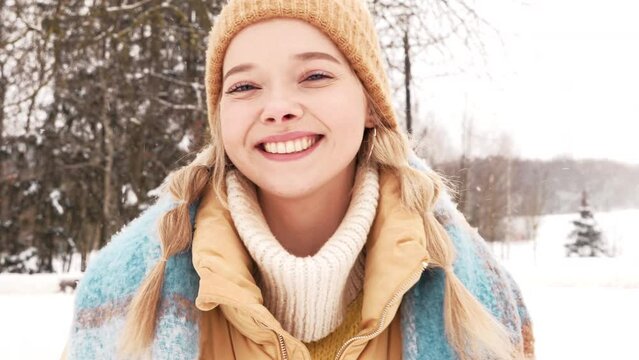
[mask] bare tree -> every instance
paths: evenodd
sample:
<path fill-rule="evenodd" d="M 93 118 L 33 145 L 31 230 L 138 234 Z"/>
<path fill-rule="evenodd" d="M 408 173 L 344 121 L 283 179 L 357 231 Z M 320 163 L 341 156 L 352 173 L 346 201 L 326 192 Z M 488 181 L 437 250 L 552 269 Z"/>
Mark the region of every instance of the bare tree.
<path fill-rule="evenodd" d="M 7 56 L 6 51 L 7 43 L 5 31 L 5 21 L 3 17 L 5 5 L 5 0 L 0 0 L 0 49 L 2 49 L 0 53 L 0 145 L 2 142 L 4 130 L 4 105 L 6 97 L 6 88 L 8 80 L 5 75 L 6 59 Z M 0 180 L 3 176 L 2 168 L 0 165 Z"/>
<path fill-rule="evenodd" d="M 471 58 L 484 62 L 485 46 L 482 39 L 486 31 L 496 31 L 470 3 L 457 0 L 446 1 L 440 0 L 369 0 L 369 7 L 376 20 L 392 87 L 398 102 L 404 108 L 403 119 L 408 133 L 412 134 L 417 125 L 414 113 L 415 102 L 413 98 L 416 82 L 414 78 L 413 68 L 415 64 L 434 64 L 432 76 L 442 76 L 452 73 L 462 73 L 467 71 L 467 65 L 454 61 L 462 48 L 474 54 Z M 435 64 L 455 64 L 444 70 Z"/>
<path fill-rule="evenodd" d="M 459 154 L 450 146 L 451 140 L 451 136 L 443 125 L 437 121 L 432 117 L 427 115 L 422 119 L 426 119 L 425 124 L 413 138 L 414 148 L 417 154 L 421 157 L 427 160 L 428 163 L 437 166 L 446 162 L 459 158 Z"/>
<path fill-rule="evenodd" d="M 472 152 L 474 145 L 474 135 L 475 137 L 474 120 L 468 110 L 467 97 L 462 122 L 462 130 L 461 153 L 458 172 L 459 180 L 459 189 L 458 208 L 463 214 L 469 215 L 469 210 L 467 206 L 470 180 L 470 163 L 472 156 Z"/>
<path fill-rule="evenodd" d="M 410 50 L 411 48 L 409 40 L 410 30 L 410 22 L 405 20 L 404 21 L 404 34 L 403 38 L 404 60 L 404 81 L 405 103 L 405 115 L 406 129 L 408 134 L 413 134 L 413 120 L 411 102 L 411 83 L 412 79 L 411 64 L 411 57 Z"/>
<path fill-rule="evenodd" d="M 548 195 L 548 188 L 547 184 L 548 178 L 548 172 L 537 168 L 533 172 L 534 180 L 532 185 L 525 197 L 525 200 L 522 205 L 522 212 L 524 212 L 526 237 L 533 241 L 533 250 L 535 261 L 537 254 L 537 236 L 541 218 L 544 213 L 544 209 Z"/>
<path fill-rule="evenodd" d="M 468 121 L 464 130 L 468 141 L 479 146 L 483 141 L 499 144 L 495 149 L 495 154 L 482 158 L 473 158 L 470 153 L 462 155 L 466 165 L 463 173 L 459 167 L 454 170 L 467 186 L 459 189 L 460 197 L 464 202 L 463 211 L 471 225 L 478 228 L 483 237 L 488 241 L 508 241 L 512 236 L 510 217 L 513 213 L 514 202 L 512 198 L 512 189 L 513 177 L 512 163 L 514 159 L 514 153 L 511 136 L 505 133 L 498 135 L 496 139 L 485 134 L 480 134 L 472 125 L 472 121 Z M 504 249 L 507 253 L 507 243 Z"/>

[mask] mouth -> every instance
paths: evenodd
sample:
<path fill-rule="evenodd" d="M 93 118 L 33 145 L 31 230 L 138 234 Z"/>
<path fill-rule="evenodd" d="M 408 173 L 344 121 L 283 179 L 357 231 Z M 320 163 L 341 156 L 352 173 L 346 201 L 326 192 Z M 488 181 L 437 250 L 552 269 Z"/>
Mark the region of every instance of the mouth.
<path fill-rule="evenodd" d="M 256 147 L 265 157 L 274 160 L 294 160 L 305 156 L 313 151 L 319 144 L 324 137 L 324 135 L 318 134 L 312 134 L 285 141 L 271 141 L 259 143 Z"/>
<path fill-rule="evenodd" d="M 292 154 L 306 151 L 314 145 L 324 137 L 320 134 L 316 134 L 314 135 L 310 135 L 297 138 L 293 140 L 283 141 L 263 142 L 258 144 L 257 147 L 261 150 L 267 153 L 274 154 Z"/>

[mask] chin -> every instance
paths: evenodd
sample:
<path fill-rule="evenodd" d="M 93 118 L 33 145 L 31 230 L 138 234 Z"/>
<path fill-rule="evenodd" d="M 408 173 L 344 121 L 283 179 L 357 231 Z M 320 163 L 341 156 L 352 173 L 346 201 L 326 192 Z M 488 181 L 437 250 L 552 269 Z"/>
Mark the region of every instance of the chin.
<path fill-rule="evenodd" d="M 291 199 L 304 197 L 312 193 L 322 186 L 320 183 L 310 183 L 302 179 L 285 179 L 278 177 L 266 182 L 262 181 L 258 182 L 254 182 L 258 188 L 258 191 L 267 193 L 278 197 Z"/>

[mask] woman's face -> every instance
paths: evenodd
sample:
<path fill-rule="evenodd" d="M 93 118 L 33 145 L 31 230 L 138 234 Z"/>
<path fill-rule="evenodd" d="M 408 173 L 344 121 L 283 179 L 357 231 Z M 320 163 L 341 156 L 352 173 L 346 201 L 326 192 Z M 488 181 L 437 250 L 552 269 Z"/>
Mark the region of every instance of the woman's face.
<path fill-rule="evenodd" d="M 333 181 L 338 181 L 346 171 L 353 171 L 354 159 L 362 142 L 364 127 L 372 127 L 372 120 L 367 114 L 366 98 L 361 84 L 344 57 L 330 39 L 312 25 L 299 20 L 278 18 L 260 22 L 245 28 L 234 37 L 228 48 L 224 59 L 222 92 L 220 104 L 220 116 L 222 136 L 226 153 L 236 167 L 262 191 L 279 197 L 294 198 L 309 195 Z"/>

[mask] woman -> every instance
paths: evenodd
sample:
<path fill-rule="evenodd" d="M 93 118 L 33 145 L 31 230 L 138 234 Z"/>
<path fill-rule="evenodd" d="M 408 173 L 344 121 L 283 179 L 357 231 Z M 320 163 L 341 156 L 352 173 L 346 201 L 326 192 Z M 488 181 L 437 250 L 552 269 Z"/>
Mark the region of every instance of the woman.
<path fill-rule="evenodd" d="M 206 78 L 211 142 L 191 164 L 171 174 L 157 203 L 117 235 L 92 262 L 78 289 L 73 327 L 68 352 L 70 358 L 270 359 L 481 359 L 507 359 L 533 357 L 531 323 L 515 282 L 490 256 L 480 236 L 453 207 L 441 178 L 410 153 L 394 116 L 373 23 L 363 1 L 264 1 L 232 0 L 225 6 L 208 39 Z"/>

